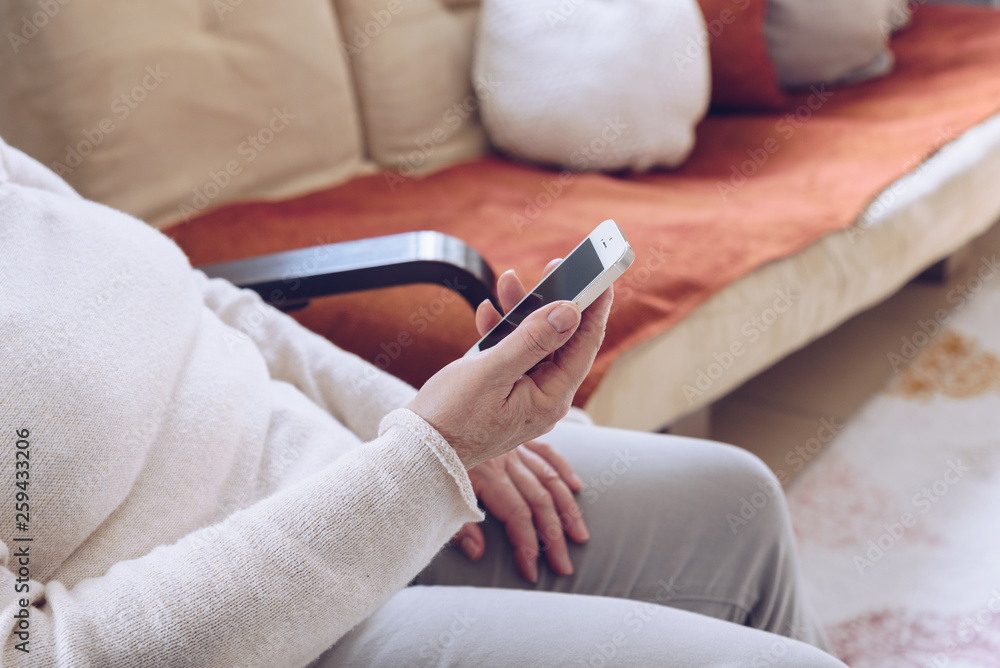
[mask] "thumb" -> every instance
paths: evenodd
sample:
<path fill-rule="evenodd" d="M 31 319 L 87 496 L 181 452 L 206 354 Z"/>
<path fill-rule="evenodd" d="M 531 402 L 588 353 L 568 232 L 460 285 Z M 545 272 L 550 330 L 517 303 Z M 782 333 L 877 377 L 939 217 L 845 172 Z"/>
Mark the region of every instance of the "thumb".
<path fill-rule="evenodd" d="M 467 557 L 473 561 L 477 561 L 483 554 L 485 541 L 483 532 L 478 524 L 470 522 L 465 524 L 455 535 L 452 539 L 452 543 L 460 549 Z"/>
<path fill-rule="evenodd" d="M 580 323 L 581 315 L 579 308 L 571 301 L 558 301 L 541 308 L 532 313 L 517 326 L 512 333 L 488 351 L 486 362 L 489 368 L 488 376 L 512 384 L 548 356 L 556 351 L 570 339 Z"/>

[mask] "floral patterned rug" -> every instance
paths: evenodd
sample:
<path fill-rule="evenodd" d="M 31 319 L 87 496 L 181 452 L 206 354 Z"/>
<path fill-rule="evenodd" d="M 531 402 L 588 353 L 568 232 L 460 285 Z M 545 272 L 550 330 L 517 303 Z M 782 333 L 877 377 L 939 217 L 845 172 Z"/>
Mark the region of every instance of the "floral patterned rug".
<path fill-rule="evenodd" d="M 953 668 L 1000 666 L 1000 282 L 994 269 L 970 280 L 970 295 L 950 312 L 939 311 L 936 319 L 915 322 L 913 335 L 902 340 L 897 351 L 887 352 L 887 362 L 898 370 L 889 384 L 850 419 L 816 462 L 791 485 L 788 496 L 810 595 L 823 619 L 837 654 L 853 668 L 944 667 Z"/>

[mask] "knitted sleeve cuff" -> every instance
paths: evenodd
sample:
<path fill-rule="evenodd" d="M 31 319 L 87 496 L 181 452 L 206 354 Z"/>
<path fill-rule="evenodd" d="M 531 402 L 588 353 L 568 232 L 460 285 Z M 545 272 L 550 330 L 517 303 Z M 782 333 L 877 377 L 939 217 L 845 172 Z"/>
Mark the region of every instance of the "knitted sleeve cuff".
<path fill-rule="evenodd" d="M 463 500 L 476 515 L 479 522 L 486 518 L 479 506 L 467 472 L 456 452 L 438 431 L 422 418 L 409 409 L 399 408 L 388 413 L 379 424 L 378 435 L 381 436 L 393 427 L 397 427 L 417 437 L 431 449 L 458 486 Z"/>

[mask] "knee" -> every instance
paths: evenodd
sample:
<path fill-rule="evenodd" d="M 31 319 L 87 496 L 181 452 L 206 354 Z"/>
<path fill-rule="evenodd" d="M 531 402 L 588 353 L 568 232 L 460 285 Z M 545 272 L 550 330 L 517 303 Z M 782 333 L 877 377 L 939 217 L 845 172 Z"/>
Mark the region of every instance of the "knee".
<path fill-rule="evenodd" d="M 773 539 L 784 535 L 788 529 L 788 517 L 786 503 L 781 483 L 768 466 L 756 455 L 737 447 L 714 444 L 720 449 L 710 473 L 715 487 L 720 491 L 717 507 L 730 531 L 736 536 L 750 532 Z"/>
<path fill-rule="evenodd" d="M 742 497 L 747 497 L 756 507 L 763 503 L 761 499 L 784 501 L 781 482 L 774 473 L 757 455 L 736 446 L 724 446 L 728 451 L 724 460 L 720 461 L 716 473 L 725 484 Z"/>
<path fill-rule="evenodd" d="M 790 522 L 782 486 L 778 478 L 759 457 L 741 448 L 719 442 L 681 437 L 661 437 L 669 440 L 637 453 L 643 462 L 636 480 L 645 506 L 660 504 L 657 509 L 660 514 L 675 512 L 673 506 L 681 499 L 696 506 L 701 533 L 710 534 L 720 541 L 732 540 L 759 545 L 784 541 L 790 536 Z"/>
<path fill-rule="evenodd" d="M 678 503 L 697 508 L 701 533 L 710 533 L 722 540 L 735 534 L 741 540 L 753 533 L 763 539 L 780 535 L 773 529 L 787 527 L 787 511 L 780 481 L 758 457 L 747 451 L 731 445 L 706 440 L 623 431 L 600 427 L 590 427 L 576 434 L 564 426 L 558 435 L 573 446 L 560 449 L 571 460 L 585 483 L 580 499 L 583 510 L 599 502 L 631 507 L 638 503 L 656 516 L 676 515 Z M 577 441 L 596 440 L 595 435 L 600 437 L 601 448 L 579 448 Z"/>

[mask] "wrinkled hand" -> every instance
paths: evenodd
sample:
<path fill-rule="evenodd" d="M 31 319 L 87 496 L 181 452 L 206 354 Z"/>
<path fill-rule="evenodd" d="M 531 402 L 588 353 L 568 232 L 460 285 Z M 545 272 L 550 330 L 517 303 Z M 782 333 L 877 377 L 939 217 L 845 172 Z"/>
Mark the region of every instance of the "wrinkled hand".
<path fill-rule="evenodd" d="M 568 412 L 573 396 L 586 376 L 601 345 L 613 295 L 610 288 L 582 314 L 573 302 L 560 301 L 542 307 L 530 315 L 507 337 L 491 348 L 452 362 L 429 379 L 407 407 L 434 427 L 451 445 L 467 469 L 498 456 L 548 431 Z M 526 291 L 512 271 L 503 274 L 497 284 L 503 308 L 512 307 Z M 480 331 L 487 331 L 501 317 L 487 301 L 477 309 L 476 320 Z"/>
<path fill-rule="evenodd" d="M 482 463 L 469 471 L 470 480 L 477 496 L 494 517 L 504 524 L 508 538 L 513 545 L 516 568 L 528 581 L 537 582 L 538 576 L 537 560 L 540 550 L 545 552 L 547 562 L 555 572 L 566 575 L 573 572 L 565 538 L 581 543 L 589 539 L 589 534 L 573 495 L 583 484 L 566 460 L 547 445 L 536 441 L 531 441 L 509 452 Z M 479 560 L 485 549 L 485 536 L 477 523 L 467 523 L 452 540 L 471 560 Z M 502 307 L 508 311 L 527 293 L 514 272 L 503 273 L 498 281 L 498 292 Z M 477 327 L 482 335 L 490 330 L 501 317 L 491 305 L 484 302 L 476 312 Z M 546 275 L 559 263 L 555 260 L 546 267 Z M 606 307 L 610 309 L 611 293 L 600 298 L 607 301 Z"/>
<path fill-rule="evenodd" d="M 566 536 L 580 544 L 589 539 L 589 534 L 573 495 L 583 484 L 566 460 L 544 443 L 531 441 L 509 452 L 481 464 L 469 471 L 472 486 L 478 498 L 497 520 L 503 523 L 508 537 L 513 546 L 516 567 L 523 577 L 534 583 L 539 579 L 537 561 L 540 550 L 544 551 L 548 564 L 557 574 L 570 575 L 573 571 L 566 543 Z M 471 560 L 478 560 L 485 551 L 485 537 L 478 523 L 466 523 L 452 540 Z"/>

